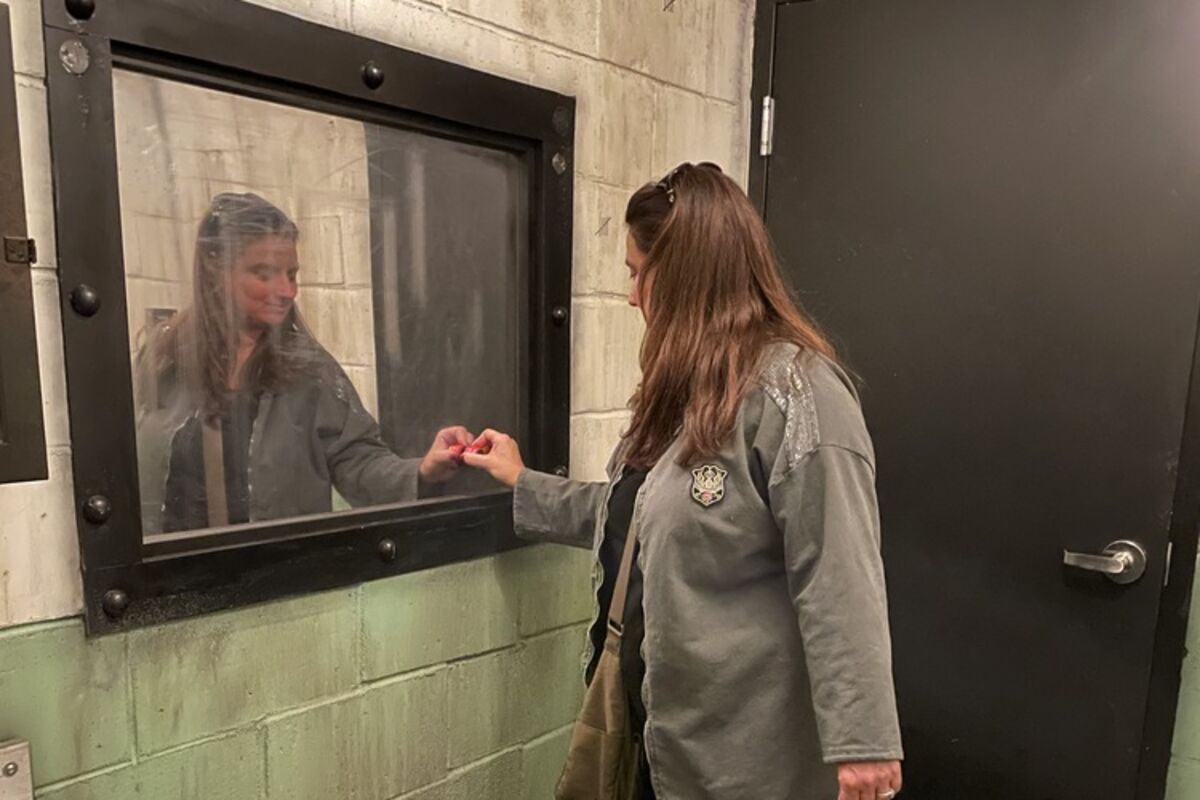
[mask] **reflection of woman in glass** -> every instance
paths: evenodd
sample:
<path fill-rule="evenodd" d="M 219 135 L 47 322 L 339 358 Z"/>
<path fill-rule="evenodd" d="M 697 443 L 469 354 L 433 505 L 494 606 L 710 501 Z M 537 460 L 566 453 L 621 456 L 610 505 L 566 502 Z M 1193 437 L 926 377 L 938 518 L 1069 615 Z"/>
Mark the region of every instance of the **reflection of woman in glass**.
<path fill-rule="evenodd" d="M 199 228 L 194 265 L 193 304 L 170 320 L 152 329 L 137 358 L 138 444 L 144 530 L 148 533 L 191 529 L 331 511 L 333 487 L 354 507 L 417 499 L 423 488 L 447 480 L 458 467 L 449 447 L 471 441 L 463 427 L 442 429 L 424 459 L 403 459 L 382 442 L 380 430 L 337 361 L 313 337 L 296 310 L 299 229 L 281 210 L 254 194 L 222 194 L 215 197 Z"/>

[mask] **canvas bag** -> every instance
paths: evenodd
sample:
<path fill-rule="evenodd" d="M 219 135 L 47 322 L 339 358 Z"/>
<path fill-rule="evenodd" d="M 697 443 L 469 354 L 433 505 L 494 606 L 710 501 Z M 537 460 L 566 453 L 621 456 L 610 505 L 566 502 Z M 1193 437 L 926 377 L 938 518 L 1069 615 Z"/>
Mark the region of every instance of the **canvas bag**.
<path fill-rule="evenodd" d="M 574 726 L 564 769 L 555 791 L 555 800 L 637 800 L 639 793 L 640 732 L 632 732 L 627 698 L 620 668 L 620 654 L 623 631 L 622 623 L 636 537 L 631 527 L 624 549 L 608 614 L 606 639 L 595 671 L 585 694 L 581 710 Z"/>

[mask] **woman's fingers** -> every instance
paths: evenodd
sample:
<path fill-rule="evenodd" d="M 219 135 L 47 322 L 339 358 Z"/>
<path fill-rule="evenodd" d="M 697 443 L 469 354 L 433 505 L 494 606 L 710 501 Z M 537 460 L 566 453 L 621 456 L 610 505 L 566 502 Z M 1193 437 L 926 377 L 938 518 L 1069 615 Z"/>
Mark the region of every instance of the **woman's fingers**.
<path fill-rule="evenodd" d="M 490 428 L 481 432 L 470 445 L 481 448 L 485 445 L 494 445 L 502 441 L 511 439 L 507 435 Z"/>
<path fill-rule="evenodd" d="M 514 486 L 524 466 L 517 443 L 510 436 L 490 428 L 485 430 L 476 438 L 463 426 L 450 426 L 439 431 L 435 437 L 434 442 L 420 465 L 420 474 L 425 480 L 438 483 L 448 480 L 463 463 L 483 469 L 495 479 L 508 486 Z"/>
<path fill-rule="evenodd" d="M 420 475 L 424 480 L 434 483 L 441 483 L 451 478 L 461 465 L 461 452 L 471 442 L 472 436 L 464 426 L 450 426 L 437 431 L 430 447 L 420 465 Z"/>
<path fill-rule="evenodd" d="M 867 790 L 865 778 L 861 773 L 858 765 L 843 765 L 838 774 L 839 782 L 839 793 L 838 800 L 875 800 Z"/>
<path fill-rule="evenodd" d="M 839 791 L 837 800 L 858 800 L 857 793 L 858 789 L 857 782 L 856 765 L 851 763 L 849 764 L 839 764 L 837 768 L 837 776 Z"/>
<path fill-rule="evenodd" d="M 898 795 L 901 785 L 901 773 L 899 761 L 875 762 L 845 763 L 838 766 L 839 800 L 887 800 Z"/>
<path fill-rule="evenodd" d="M 899 762 L 892 762 L 890 766 L 888 783 L 889 789 L 897 794 L 901 791 L 903 783 L 902 772 L 901 766 Z"/>
<path fill-rule="evenodd" d="M 466 446 L 471 443 L 473 437 L 466 427 L 460 425 L 447 427 L 440 430 L 435 438 L 435 443 L 440 445 L 445 448 L 449 448 L 458 445 Z"/>
<path fill-rule="evenodd" d="M 486 471 L 491 472 L 492 461 L 493 457 L 491 453 L 484 453 L 464 451 L 461 457 L 464 463 L 469 466 L 483 469 Z"/>
<path fill-rule="evenodd" d="M 461 460 L 470 466 L 482 468 L 490 471 L 504 463 L 519 459 L 519 454 L 514 447 L 510 447 L 505 442 L 483 441 L 477 440 L 462 450 Z"/>
<path fill-rule="evenodd" d="M 887 800 L 899 794 L 901 786 L 901 770 L 899 761 L 890 762 L 875 762 L 870 765 L 873 774 L 871 776 L 873 782 L 868 796 L 869 800 Z"/>
<path fill-rule="evenodd" d="M 493 429 L 486 429 L 469 445 L 464 450 L 462 454 L 463 461 L 470 466 L 485 470 L 496 480 L 510 487 L 515 485 L 516 481 L 524 467 L 517 444 L 512 438 Z"/>
<path fill-rule="evenodd" d="M 472 466 L 486 468 L 490 462 L 479 460 L 467 461 L 467 456 L 486 456 L 497 452 L 497 448 L 503 448 L 508 449 L 510 442 L 515 448 L 515 443 L 506 435 L 491 429 L 486 429 L 463 449 L 461 457 L 465 462 Z"/>

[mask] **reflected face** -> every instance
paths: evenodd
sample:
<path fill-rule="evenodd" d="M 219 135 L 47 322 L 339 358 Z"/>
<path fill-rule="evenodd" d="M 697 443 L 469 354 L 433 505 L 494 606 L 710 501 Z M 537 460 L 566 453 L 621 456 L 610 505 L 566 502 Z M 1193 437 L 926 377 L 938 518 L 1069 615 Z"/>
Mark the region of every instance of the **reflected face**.
<path fill-rule="evenodd" d="M 648 305 L 650 289 L 652 281 L 648 275 L 645 279 L 641 278 L 642 273 L 647 256 L 638 247 L 631 233 L 627 233 L 626 248 L 626 265 L 629 270 L 631 285 L 628 295 L 629 305 L 641 309 L 644 321 L 648 314 Z"/>
<path fill-rule="evenodd" d="M 234 265 L 231 277 L 230 294 L 247 328 L 273 327 L 283 324 L 291 310 L 298 292 L 297 277 L 299 267 L 296 243 L 286 236 L 268 235 L 254 241 L 243 250 Z"/>

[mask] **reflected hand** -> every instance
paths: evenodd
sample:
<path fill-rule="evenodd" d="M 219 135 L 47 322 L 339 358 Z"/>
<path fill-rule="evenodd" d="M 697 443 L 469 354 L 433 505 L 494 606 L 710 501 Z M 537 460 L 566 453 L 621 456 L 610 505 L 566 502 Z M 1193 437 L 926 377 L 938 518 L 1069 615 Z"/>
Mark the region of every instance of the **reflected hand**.
<path fill-rule="evenodd" d="M 887 800 L 898 795 L 902 782 L 900 761 L 889 761 L 885 762 L 852 762 L 838 764 L 839 800 Z"/>
<path fill-rule="evenodd" d="M 421 480 L 431 484 L 443 483 L 454 475 L 458 470 L 461 462 L 457 455 L 473 439 L 471 434 L 464 426 L 451 426 L 438 431 L 430 448 L 422 460 L 419 469 Z"/>
<path fill-rule="evenodd" d="M 510 436 L 488 428 L 463 452 L 462 459 L 468 465 L 484 470 L 496 480 L 508 487 L 513 487 L 525 466 L 521 457 L 518 444 Z"/>

